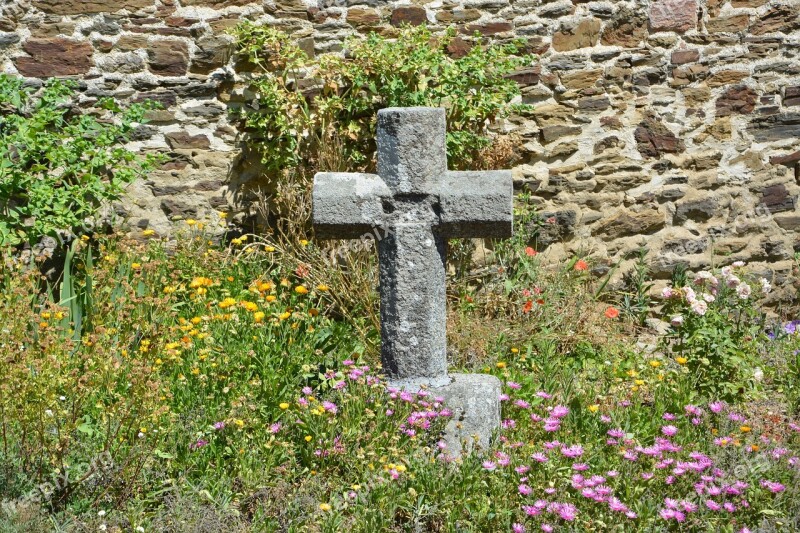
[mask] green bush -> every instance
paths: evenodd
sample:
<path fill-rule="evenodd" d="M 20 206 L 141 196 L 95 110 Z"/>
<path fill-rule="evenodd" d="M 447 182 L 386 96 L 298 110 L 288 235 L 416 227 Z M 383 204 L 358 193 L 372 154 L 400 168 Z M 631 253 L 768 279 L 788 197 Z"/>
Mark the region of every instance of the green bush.
<path fill-rule="evenodd" d="M 280 183 L 284 183 L 287 205 L 277 206 L 278 214 L 301 211 L 292 203 L 308 186 L 315 171 L 374 171 L 376 114 L 380 108 L 415 106 L 445 107 L 448 125 L 447 148 L 450 166 L 457 169 L 477 168 L 500 163 L 499 159 L 509 154 L 508 143 L 493 142 L 486 125 L 497 118 L 528 107 L 511 101 L 520 93 L 518 84 L 507 75 L 532 62 L 533 56 L 521 54 L 521 42 L 485 45 L 479 40 L 463 58 L 451 58 L 446 47 L 456 37 L 453 28 L 436 37 L 425 27 L 403 28 L 396 39 L 388 39 L 373 33 L 366 38 L 352 38 L 345 43 L 346 54 L 326 54 L 311 59 L 285 33 L 246 22 L 235 29 L 238 59 L 253 69 L 250 90 L 253 97 L 236 112 L 248 137 L 248 147 L 257 153 L 267 170 L 278 182 L 278 197 L 282 196 Z"/>
<path fill-rule="evenodd" d="M 24 242 L 35 243 L 45 236 L 55 236 L 60 231 L 81 233 L 80 227 L 96 216 L 101 205 L 120 198 L 126 184 L 152 169 L 157 160 L 154 156 L 142 156 L 124 148 L 136 124 L 142 122 L 147 105 L 134 105 L 124 110 L 109 99 L 101 100 L 96 107 L 106 112 L 102 117 L 80 112 L 76 105 L 75 82 L 49 80 L 39 93 L 25 87 L 22 79 L 2 74 L 0 78 L 0 246 L 17 245 Z"/>

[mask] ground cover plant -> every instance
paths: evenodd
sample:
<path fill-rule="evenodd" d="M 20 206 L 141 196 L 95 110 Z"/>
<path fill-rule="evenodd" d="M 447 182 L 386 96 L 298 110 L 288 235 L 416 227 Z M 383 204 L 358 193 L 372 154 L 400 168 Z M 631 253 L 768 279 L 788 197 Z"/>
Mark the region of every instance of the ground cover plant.
<path fill-rule="evenodd" d="M 618 297 L 592 276 L 586 259 L 552 266 L 524 242 L 511 241 L 499 249 L 493 272 L 479 283 L 451 280 L 451 342 L 460 353 L 451 359 L 459 370 L 492 372 L 504 381 L 503 423 L 494 447 L 483 457 L 452 457 L 440 442 L 440 430 L 451 414 L 438 397 L 393 391 L 381 381 L 374 328 L 337 313 L 336 293 L 347 288 L 337 279 L 325 283 L 323 264 L 300 263 L 257 236 L 238 237 L 228 245 L 211 244 L 197 222 L 188 221 L 186 235 L 173 250 L 144 232 L 135 240 L 100 237 L 78 241 L 71 256 L 69 287 L 44 287 L 34 268 L 8 259 L 2 269 L 0 400 L 2 443 L 0 449 L 1 527 L 11 530 L 108 530 L 355 531 L 744 530 L 768 527 L 790 531 L 796 526 L 800 435 L 796 407 L 798 337 L 793 322 L 768 321 L 758 311 L 757 296 L 768 285 L 748 277 L 746 264 L 677 281 L 649 311 L 673 323 L 655 351 L 637 348 L 638 318 L 619 311 Z M 296 244 L 314 258 L 314 241 Z M 734 351 L 727 341 L 744 331 Z M 83 317 L 76 336 L 76 314 Z"/>

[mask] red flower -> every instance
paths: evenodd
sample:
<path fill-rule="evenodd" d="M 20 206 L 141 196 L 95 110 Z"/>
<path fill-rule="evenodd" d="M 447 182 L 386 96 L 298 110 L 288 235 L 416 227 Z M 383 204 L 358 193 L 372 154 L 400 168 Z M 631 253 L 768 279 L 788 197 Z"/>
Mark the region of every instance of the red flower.
<path fill-rule="evenodd" d="M 605 312 L 604 314 L 607 318 L 612 319 L 617 318 L 620 314 L 619 310 L 613 307 L 608 307 Z"/>
<path fill-rule="evenodd" d="M 527 256 L 533 257 L 533 256 L 537 255 L 538 252 L 534 249 L 531 247 L 529 246 L 525 248 L 525 252 Z"/>
<path fill-rule="evenodd" d="M 302 278 L 306 277 L 309 273 L 311 268 L 307 265 L 300 263 L 302 264 L 299 264 L 295 271 L 295 273 L 298 278 Z"/>
<path fill-rule="evenodd" d="M 576 262 L 574 266 L 574 270 L 579 271 L 584 271 L 588 270 L 588 263 L 582 259 L 581 259 Z"/>
<path fill-rule="evenodd" d="M 527 313 L 531 311 L 533 305 L 533 301 L 532 300 L 528 300 L 524 305 L 522 311 L 523 309 L 523 313 Z"/>

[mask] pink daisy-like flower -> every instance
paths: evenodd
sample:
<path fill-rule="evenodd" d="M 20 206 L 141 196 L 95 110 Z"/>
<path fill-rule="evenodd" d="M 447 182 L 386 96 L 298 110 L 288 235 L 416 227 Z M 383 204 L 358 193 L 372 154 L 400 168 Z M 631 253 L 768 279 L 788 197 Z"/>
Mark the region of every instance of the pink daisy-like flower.
<path fill-rule="evenodd" d="M 483 468 L 486 470 L 492 471 L 496 469 L 497 468 L 497 464 L 491 461 L 487 460 L 482 463 Z"/>
<path fill-rule="evenodd" d="M 541 463 L 545 463 L 549 460 L 547 456 L 542 452 L 537 452 L 533 454 L 532 453 L 531 458 L 534 460 Z"/>
<path fill-rule="evenodd" d="M 525 533 L 526 529 L 523 524 L 517 523 L 512 524 L 512 529 L 513 533 Z"/>
<path fill-rule="evenodd" d="M 677 434 L 678 430 L 676 426 L 670 425 L 666 425 L 661 428 L 661 432 L 666 436 L 671 437 Z"/>
<path fill-rule="evenodd" d="M 509 381 L 505 384 L 510 388 L 515 390 L 519 390 L 521 387 L 522 386 L 518 383 L 510 381 Z"/>
<path fill-rule="evenodd" d="M 720 504 L 713 500 L 707 500 L 706 499 L 705 504 L 707 508 L 713 511 L 719 511 L 721 508 Z"/>
<path fill-rule="evenodd" d="M 518 486 L 518 490 L 521 495 L 526 496 L 530 495 L 533 491 L 533 489 L 529 486 L 525 484 L 521 484 Z"/>

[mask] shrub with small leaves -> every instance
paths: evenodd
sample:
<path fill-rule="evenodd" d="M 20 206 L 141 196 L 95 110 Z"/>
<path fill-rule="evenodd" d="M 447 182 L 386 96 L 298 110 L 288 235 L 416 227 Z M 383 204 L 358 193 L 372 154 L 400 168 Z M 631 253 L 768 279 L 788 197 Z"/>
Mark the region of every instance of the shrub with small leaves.
<path fill-rule="evenodd" d="M 124 109 L 110 99 L 104 99 L 97 103 L 98 116 L 78 109 L 74 82 L 52 79 L 38 92 L 26 86 L 21 78 L 1 74 L 0 79 L 0 246 L 35 243 L 45 236 L 54 236 L 61 232 L 81 234 L 80 227 L 93 220 L 104 203 L 119 199 L 124 190 L 124 186 L 153 168 L 159 158 L 151 155 L 144 156 L 124 148 L 137 123 L 141 123 L 148 105 L 133 105 Z"/>

